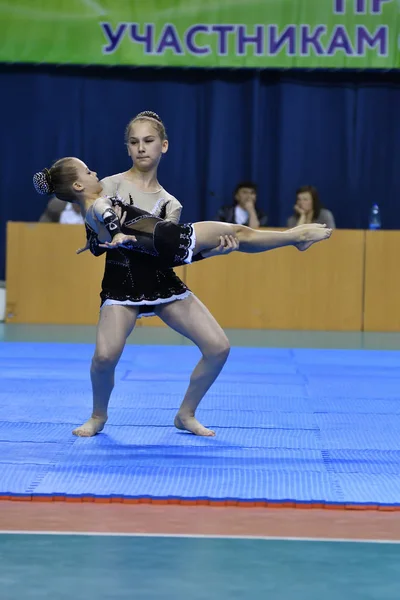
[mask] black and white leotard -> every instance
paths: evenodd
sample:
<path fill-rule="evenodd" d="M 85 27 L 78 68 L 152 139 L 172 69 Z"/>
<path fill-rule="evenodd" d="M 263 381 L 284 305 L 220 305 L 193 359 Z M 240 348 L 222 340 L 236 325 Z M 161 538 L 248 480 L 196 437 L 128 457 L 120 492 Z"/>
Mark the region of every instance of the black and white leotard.
<path fill-rule="evenodd" d="M 137 241 L 131 249 L 120 247 L 107 251 L 106 264 L 101 293 L 102 305 L 109 304 L 147 305 L 151 306 L 183 298 L 192 293 L 173 271 L 174 267 L 202 259 L 202 255 L 192 256 L 195 245 L 195 233 L 192 224 L 178 224 L 165 220 L 124 202 L 119 197 L 111 198 L 113 206 L 121 206 L 126 213 L 126 218 L 121 228 L 124 234 L 135 236 Z M 99 246 L 98 235 L 86 220 L 85 224 L 87 238 L 92 254 L 98 256 L 106 251 Z"/>

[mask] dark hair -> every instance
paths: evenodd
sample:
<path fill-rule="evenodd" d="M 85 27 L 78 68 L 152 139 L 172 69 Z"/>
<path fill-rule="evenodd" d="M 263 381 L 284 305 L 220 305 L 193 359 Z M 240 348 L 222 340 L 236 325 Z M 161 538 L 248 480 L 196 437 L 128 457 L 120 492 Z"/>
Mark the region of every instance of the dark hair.
<path fill-rule="evenodd" d="M 297 203 L 297 198 L 299 194 L 304 193 L 309 193 L 312 198 L 313 220 L 318 218 L 323 207 L 321 203 L 319 198 L 319 194 L 315 186 L 308 185 L 304 185 L 296 190 L 296 201 Z"/>
<path fill-rule="evenodd" d="M 40 194 L 55 195 L 59 199 L 66 202 L 72 202 L 75 198 L 75 194 L 72 187 L 77 178 L 77 170 L 76 166 L 73 162 L 75 159 L 71 157 L 66 157 L 55 162 L 50 169 L 45 169 L 34 174 L 33 179 L 33 183 L 36 191 Z"/>
<path fill-rule="evenodd" d="M 125 143 L 127 143 L 129 138 L 130 130 L 133 123 L 137 121 L 150 121 L 155 127 L 162 141 L 167 140 L 167 135 L 165 127 L 161 119 L 158 114 L 152 111 L 142 111 L 135 116 L 128 124 L 125 131 Z"/>
<path fill-rule="evenodd" d="M 246 188 L 254 190 L 255 193 L 257 193 L 257 185 L 254 183 L 250 181 L 242 181 L 237 184 L 234 191 L 233 200 L 234 205 L 236 205 L 237 204 L 236 195 L 241 189 Z"/>

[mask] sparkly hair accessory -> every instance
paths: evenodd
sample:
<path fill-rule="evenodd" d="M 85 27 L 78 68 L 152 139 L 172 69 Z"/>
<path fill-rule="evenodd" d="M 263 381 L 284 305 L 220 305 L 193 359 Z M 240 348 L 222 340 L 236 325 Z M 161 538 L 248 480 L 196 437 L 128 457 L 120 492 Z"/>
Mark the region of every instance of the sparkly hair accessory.
<path fill-rule="evenodd" d="M 136 116 L 135 119 L 143 118 L 150 118 L 155 120 L 162 124 L 162 121 L 158 114 L 152 111 L 143 111 Z"/>
<path fill-rule="evenodd" d="M 33 184 L 36 191 L 40 194 L 44 195 L 53 193 L 54 189 L 51 183 L 51 178 L 48 169 L 44 169 L 43 171 L 38 172 L 34 174 L 33 179 Z"/>

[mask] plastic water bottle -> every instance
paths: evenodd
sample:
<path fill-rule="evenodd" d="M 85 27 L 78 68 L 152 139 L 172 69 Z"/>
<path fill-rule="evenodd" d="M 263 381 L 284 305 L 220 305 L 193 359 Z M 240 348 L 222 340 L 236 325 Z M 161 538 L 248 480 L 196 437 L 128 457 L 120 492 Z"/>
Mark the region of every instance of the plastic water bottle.
<path fill-rule="evenodd" d="M 381 229 L 381 221 L 380 210 L 378 204 L 374 204 L 371 209 L 369 223 L 369 229 L 372 230 L 376 230 Z"/>

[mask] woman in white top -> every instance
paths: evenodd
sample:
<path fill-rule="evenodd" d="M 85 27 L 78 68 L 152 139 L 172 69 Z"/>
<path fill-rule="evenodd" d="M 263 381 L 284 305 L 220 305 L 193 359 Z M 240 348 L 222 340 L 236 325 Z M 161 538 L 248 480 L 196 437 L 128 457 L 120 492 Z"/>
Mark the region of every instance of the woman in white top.
<path fill-rule="evenodd" d="M 60 215 L 59 224 L 84 224 L 84 220 L 80 211 L 79 206 L 73 203 L 67 203 L 66 207 L 62 211 Z"/>

